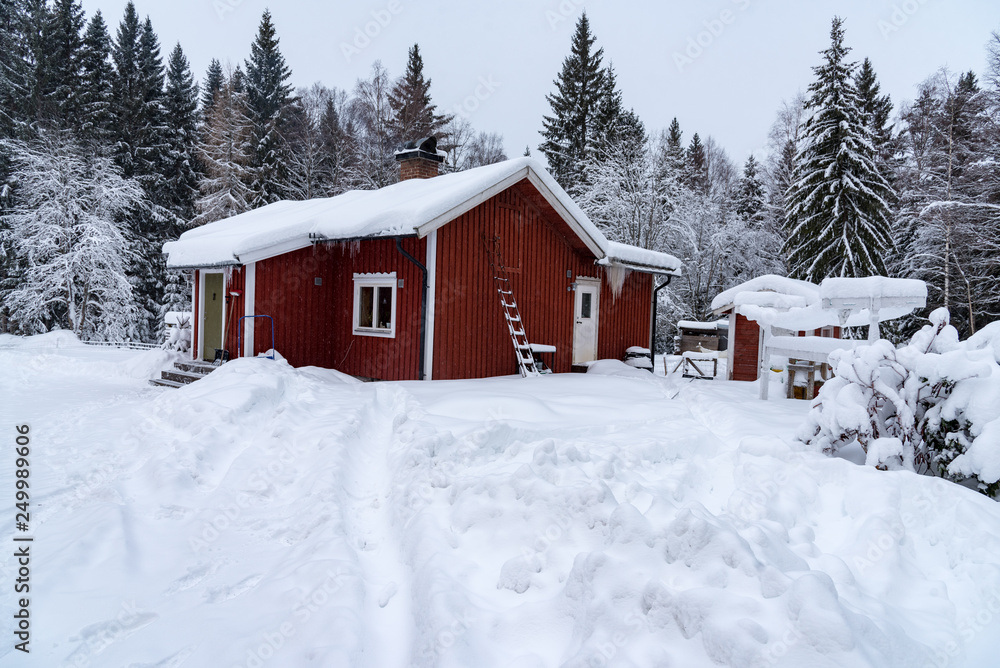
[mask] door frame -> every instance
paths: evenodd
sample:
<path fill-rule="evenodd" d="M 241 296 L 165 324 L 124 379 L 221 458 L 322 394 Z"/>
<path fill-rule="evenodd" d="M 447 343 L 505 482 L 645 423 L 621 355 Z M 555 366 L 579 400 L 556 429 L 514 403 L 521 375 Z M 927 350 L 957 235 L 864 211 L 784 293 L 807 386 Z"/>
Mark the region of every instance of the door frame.
<path fill-rule="evenodd" d="M 198 331 L 196 351 L 196 360 L 201 361 L 205 361 L 203 348 L 204 334 L 204 316 L 206 304 L 205 293 L 206 276 L 210 274 L 216 274 L 222 277 L 223 292 L 220 339 L 223 339 L 220 344 L 225 347 L 225 331 L 226 310 L 225 306 L 226 300 L 226 275 L 224 271 L 213 271 L 201 270 L 199 274 L 198 288 L 199 292 L 199 307 L 197 316 L 198 327 Z"/>
<path fill-rule="evenodd" d="M 593 288 L 595 297 L 592 307 L 592 312 L 594 324 L 593 351 L 594 361 L 598 360 L 601 293 L 601 278 L 578 277 L 576 279 L 577 287 L 574 291 L 572 314 L 573 330 L 573 344 L 571 354 L 571 364 L 577 364 L 577 330 L 579 326 L 577 322 L 577 308 L 578 302 L 582 304 L 579 287 Z"/>

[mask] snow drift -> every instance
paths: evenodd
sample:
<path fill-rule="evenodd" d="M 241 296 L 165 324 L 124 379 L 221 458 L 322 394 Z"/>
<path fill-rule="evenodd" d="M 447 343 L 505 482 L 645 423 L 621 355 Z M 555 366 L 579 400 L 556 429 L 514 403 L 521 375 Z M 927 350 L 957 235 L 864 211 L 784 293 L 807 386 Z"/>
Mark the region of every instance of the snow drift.
<path fill-rule="evenodd" d="M 32 473 L 38 496 L 33 601 L 39 620 L 30 659 L 40 666 L 483 666 L 854 666 L 987 666 L 997 648 L 1000 583 L 1000 511 L 993 501 L 945 481 L 901 471 L 889 474 L 824 456 L 791 438 L 807 407 L 794 401 L 758 402 L 752 385 L 717 382 L 679 387 L 616 363 L 602 365 L 585 375 L 452 382 L 359 384 L 327 370 L 292 368 L 280 360 L 239 359 L 186 389 L 162 391 L 110 371 L 134 354 L 119 352 L 103 374 L 73 374 L 65 355 L 0 349 L 0 383 L 18 420 L 32 420 L 37 452 Z M 7 644 L 0 649 L 0 663 L 15 661 Z M 2 461 L 0 477 L 9 481 L 11 461 Z M 10 589 L 3 589 L 0 605 L 10 610 Z"/>

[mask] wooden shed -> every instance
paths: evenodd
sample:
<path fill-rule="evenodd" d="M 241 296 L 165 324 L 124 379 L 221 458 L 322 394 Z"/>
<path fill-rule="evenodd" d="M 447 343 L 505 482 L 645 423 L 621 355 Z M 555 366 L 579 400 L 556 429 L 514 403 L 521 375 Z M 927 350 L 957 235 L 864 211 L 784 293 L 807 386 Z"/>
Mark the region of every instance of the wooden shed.
<path fill-rule="evenodd" d="M 228 349 L 233 357 L 257 355 L 274 347 L 293 365 L 334 368 L 357 377 L 388 380 L 476 378 L 523 372 L 524 346 L 556 347 L 547 360 L 556 373 L 602 358 L 622 358 L 629 346 L 649 346 L 654 275 L 677 275 L 681 263 L 674 257 L 608 241 L 538 162 L 522 158 L 459 173 L 435 176 L 441 158 L 432 142 L 423 141 L 398 154 L 404 181 L 377 191 L 354 191 L 332 198 L 299 202 L 281 202 L 189 231 L 163 247 L 170 267 L 194 269 L 195 359 L 213 359 L 216 349 Z"/>

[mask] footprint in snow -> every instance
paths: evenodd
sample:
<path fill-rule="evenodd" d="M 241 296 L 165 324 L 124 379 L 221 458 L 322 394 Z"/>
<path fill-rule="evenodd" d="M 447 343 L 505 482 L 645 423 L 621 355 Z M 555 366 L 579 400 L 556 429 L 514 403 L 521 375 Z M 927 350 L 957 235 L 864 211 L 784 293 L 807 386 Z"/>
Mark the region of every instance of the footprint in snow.
<path fill-rule="evenodd" d="M 79 642 L 79 647 L 66 659 L 69 665 L 86 665 L 92 662 L 90 658 L 101 653 L 108 647 L 127 638 L 158 619 L 160 615 L 150 612 L 142 612 L 135 609 L 133 603 L 123 603 L 120 614 L 115 618 L 86 626 L 75 635 L 70 638 L 70 642 Z"/>
<path fill-rule="evenodd" d="M 255 575 L 246 578 L 235 585 L 217 587 L 207 590 L 205 596 L 206 600 L 210 603 L 220 603 L 237 597 L 255 588 L 264 577 L 261 575 Z"/>
<path fill-rule="evenodd" d="M 378 603 L 380 608 L 385 608 L 386 606 L 398 591 L 398 586 L 395 582 L 391 582 L 385 587 L 383 589 L 378 598 Z"/>
<path fill-rule="evenodd" d="M 208 564 L 190 568 L 186 574 L 174 581 L 166 591 L 165 594 L 169 596 L 193 587 L 205 579 L 215 568 Z"/>

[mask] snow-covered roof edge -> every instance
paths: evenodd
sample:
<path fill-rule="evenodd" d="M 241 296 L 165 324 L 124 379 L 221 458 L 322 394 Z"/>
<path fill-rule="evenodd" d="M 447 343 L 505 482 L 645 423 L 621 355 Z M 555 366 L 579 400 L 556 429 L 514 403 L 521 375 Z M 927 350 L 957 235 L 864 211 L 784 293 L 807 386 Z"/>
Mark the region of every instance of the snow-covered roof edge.
<path fill-rule="evenodd" d="M 713 300 L 711 306 L 713 312 L 725 311 L 732 307 L 736 298 L 740 293 L 766 291 L 805 298 L 808 304 L 819 300 L 819 287 L 808 282 L 772 274 L 768 274 L 750 280 L 719 293 Z"/>
<path fill-rule="evenodd" d="M 617 242 L 607 241 L 607 256 L 597 262 L 601 266 L 620 266 L 641 272 L 675 276 L 681 275 L 682 264 L 679 259 L 670 254 L 648 250 Z"/>
<path fill-rule="evenodd" d="M 519 182 L 527 180 L 593 255 L 601 265 L 663 275 L 679 275 L 682 263 L 673 256 L 609 241 L 579 206 L 538 161 L 523 157 L 474 169 L 423 180 L 413 179 L 372 191 L 353 191 L 331 198 L 300 201 L 283 201 L 186 231 L 179 239 L 164 244 L 168 267 L 176 269 L 204 269 L 232 267 L 295 251 L 326 240 L 338 242 L 409 236 L 423 238 Z"/>

